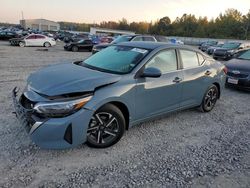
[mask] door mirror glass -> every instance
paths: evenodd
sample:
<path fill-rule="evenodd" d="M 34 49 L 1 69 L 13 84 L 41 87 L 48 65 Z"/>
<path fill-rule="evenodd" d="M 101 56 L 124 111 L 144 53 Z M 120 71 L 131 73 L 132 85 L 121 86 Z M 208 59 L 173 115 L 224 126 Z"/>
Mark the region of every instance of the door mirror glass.
<path fill-rule="evenodd" d="M 145 77 L 156 78 L 160 77 L 162 74 L 160 70 L 154 67 L 149 67 L 145 69 L 144 70 L 144 71 L 141 77 Z"/>

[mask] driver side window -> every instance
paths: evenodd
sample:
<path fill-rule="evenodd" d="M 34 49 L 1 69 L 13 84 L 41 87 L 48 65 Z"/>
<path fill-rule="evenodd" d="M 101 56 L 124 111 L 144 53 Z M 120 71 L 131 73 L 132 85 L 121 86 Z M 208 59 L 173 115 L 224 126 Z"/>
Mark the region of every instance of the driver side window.
<path fill-rule="evenodd" d="M 166 50 L 162 51 L 157 54 L 147 63 L 145 68 L 152 67 L 159 69 L 162 73 L 162 74 L 166 74 L 165 73 L 177 70 L 177 65 L 176 52 L 173 48 L 172 50 Z"/>

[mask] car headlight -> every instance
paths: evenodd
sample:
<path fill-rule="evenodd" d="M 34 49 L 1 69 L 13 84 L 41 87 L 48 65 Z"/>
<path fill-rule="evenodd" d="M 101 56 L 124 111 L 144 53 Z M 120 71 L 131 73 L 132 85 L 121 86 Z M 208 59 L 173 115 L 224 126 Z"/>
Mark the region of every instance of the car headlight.
<path fill-rule="evenodd" d="M 232 54 L 233 52 L 234 54 L 235 50 L 228 50 L 227 52 Z"/>
<path fill-rule="evenodd" d="M 83 107 L 92 97 L 93 96 L 89 96 L 84 98 L 68 101 L 56 102 L 41 102 L 37 103 L 34 107 L 34 110 L 38 113 L 48 117 L 61 117 L 69 115 L 77 111 Z"/>

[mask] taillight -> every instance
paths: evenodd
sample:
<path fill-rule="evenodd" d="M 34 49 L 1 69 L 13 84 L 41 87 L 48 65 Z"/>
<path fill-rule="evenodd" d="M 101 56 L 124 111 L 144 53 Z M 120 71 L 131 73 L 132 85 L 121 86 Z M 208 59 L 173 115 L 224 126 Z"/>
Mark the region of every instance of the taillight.
<path fill-rule="evenodd" d="M 224 67 L 223 70 L 226 75 L 228 71 L 227 67 Z"/>

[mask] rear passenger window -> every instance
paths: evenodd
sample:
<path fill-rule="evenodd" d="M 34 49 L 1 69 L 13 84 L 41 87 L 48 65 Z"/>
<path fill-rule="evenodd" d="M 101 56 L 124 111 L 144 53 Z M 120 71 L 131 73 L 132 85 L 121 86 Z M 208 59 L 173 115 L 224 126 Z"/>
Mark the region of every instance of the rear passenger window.
<path fill-rule="evenodd" d="M 197 53 L 192 51 L 184 50 L 180 50 L 180 53 L 183 65 L 183 68 L 188 68 L 195 67 L 199 66 L 199 62 L 198 60 Z"/>
<path fill-rule="evenodd" d="M 144 41 L 151 41 L 155 42 L 154 38 L 152 37 L 143 37 L 144 39 Z"/>
<path fill-rule="evenodd" d="M 143 41 L 143 38 L 141 37 L 136 37 L 131 41 Z"/>
<path fill-rule="evenodd" d="M 26 38 L 27 39 L 35 39 L 36 38 L 35 35 L 31 35 Z"/>
<path fill-rule="evenodd" d="M 36 35 L 36 39 L 44 39 L 45 37 L 41 35 Z"/>
<path fill-rule="evenodd" d="M 151 67 L 157 68 L 164 74 L 168 72 L 175 71 L 177 70 L 177 63 L 176 54 L 175 50 L 166 50 L 162 51 L 157 54 L 146 64 L 146 68 Z"/>

